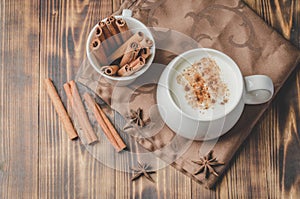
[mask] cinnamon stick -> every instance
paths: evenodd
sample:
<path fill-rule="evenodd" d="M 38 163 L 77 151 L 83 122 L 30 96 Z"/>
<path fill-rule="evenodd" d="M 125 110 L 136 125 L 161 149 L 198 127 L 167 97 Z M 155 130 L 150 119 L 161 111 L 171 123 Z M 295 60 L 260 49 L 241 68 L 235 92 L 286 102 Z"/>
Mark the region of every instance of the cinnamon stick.
<path fill-rule="evenodd" d="M 107 53 L 108 55 L 111 54 L 116 47 L 116 42 L 114 38 L 113 39 L 112 35 L 105 22 L 101 21 L 97 25 L 101 27 L 105 37 L 105 41 L 103 42 L 106 42 L 108 47 L 107 51 L 108 51 Z"/>
<path fill-rule="evenodd" d="M 96 37 L 102 42 L 106 39 L 103 32 L 103 29 L 98 25 L 96 28 L 95 33 Z"/>
<path fill-rule="evenodd" d="M 113 61 L 123 56 L 125 53 L 127 47 L 130 43 L 134 42 L 138 43 L 142 41 L 144 37 L 144 33 L 140 32 L 137 32 L 124 43 L 113 53 L 109 56 L 108 60 Z"/>
<path fill-rule="evenodd" d="M 136 59 L 132 61 L 128 64 L 125 65 L 119 69 L 117 73 L 119 76 L 123 76 L 123 77 L 132 75 L 134 73 L 138 71 L 144 66 L 146 61 L 144 60 L 146 59 L 141 56 Z"/>
<path fill-rule="evenodd" d="M 115 149 L 119 152 L 126 148 L 126 146 L 122 139 L 117 132 L 101 108 L 95 101 L 88 93 L 85 93 L 84 95 L 84 99 L 85 99 L 89 107 L 93 112 L 96 118 L 96 119 L 103 130 L 108 139 Z"/>
<path fill-rule="evenodd" d="M 144 37 L 142 41 L 140 43 L 143 48 L 148 47 L 149 47 L 149 48 L 153 46 L 153 41 L 148 37 Z"/>
<path fill-rule="evenodd" d="M 117 46 L 120 46 L 122 44 L 122 40 L 119 34 L 119 30 L 116 26 L 116 20 L 114 16 L 109 16 L 111 17 L 108 17 L 106 21 L 106 25 L 108 29 L 113 37 L 115 41 Z"/>
<path fill-rule="evenodd" d="M 103 65 L 107 65 L 108 63 L 107 57 L 103 47 L 101 44 L 101 41 L 97 38 L 95 38 L 92 42 L 90 46 L 91 50 L 91 53 L 94 55 L 96 59 L 99 64 L 99 66 Z"/>
<path fill-rule="evenodd" d="M 108 17 L 109 22 L 110 20 L 111 26 L 112 24 L 117 33 L 120 33 L 120 31 L 117 26 L 116 23 L 116 18 L 112 15 Z"/>
<path fill-rule="evenodd" d="M 117 73 L 119 76 L 123 76 L 123 77 L 132 75 L 134 72 L 133 68 L 130 67 L 129 64 L 124 65 L 122 68 L 119 69 Z"/>
<path fill-rule="evenodd" d="M 74 128 L 70 118 L 59 96 L 50 78 L 46 78 L 44 81 L 46 90 L 59 117 L 59 118 L 63 125 L 66 132 L 71 140 L 74 139 L 78 137 L 77 133 Z"/>
<path fill-rule="evenodd" d="M 129 43 L 124 53 L 124 55 L 121 60 L 120 65 L 120 67 L 125 66 L 123 65 L 127 64 L 133 60 L 136 59 L 137 56 L 140 48 L 140 45 L 136 42 L 131 42 L 133 43 Z"/>
<path fill-rule="evenodd" d="M 102 21 L 101 20 L 98 24 L 98 26 L 100 26 L 102 28 L 105 39 L 107 39 L 111 37 L 112 36 L 107 26 L 106 27 L 106 23 Z"/>
<path fill-rule="evenodd" d="M 130 69 L 131 67 L 133 71 L 136 72 L 140 70 L 145 64 L 146 60 L 145 62 L 145 59 L 141 56 L 139 57 L 135 60 L 130 63 L 129 65 Z"/>
<path fill-rule="evenodd" d="M 140 56 L 141 56 L 145 59 L 146 59 L 151 55 L 150 48 L 148 47 L 144 48 L 143 47 L 140 51 Z"/>
<path fill-rule="evenodd" d="M 111 76 L 115 75 L 119 69 L 119 66 L 117 65 L 112 65 L 108 66 L 104 66 L 100 69 L 104 72 L 104 74 Z"/>
<path fill-rule="evenodd" d="M 96 38 L 98 38 L 103 46 L 103 48 L 105 52 L 106 55 L 109 54 L 109 49 L 108 42 L 105 41 L 106 39 L 103 32 L 103 29 L 98 25 L 96 28 L 95 32 Z"/>
<path fill-rule="evenodd" d="M 116 25 L 118 28 L 122 38 L 123 42 L 127 41 L 132 35 L 131 31 L 129 29 L 125 20 L 121 18 L 120 18 L 116 20 Z"/>
<path fill-rule="evenodd" d="M 68 98 L 71 104 L 72 108 L 76 115 L 78 119 L 78 121 L 80 125 L 83 130 L 84 140 L 88 144 L 90 144 L 98 140 L 89 121 L 88 117 L 83 104 L 76 85 L 75 81 L 71 81 L 64 84 L 64 88 Z"/>

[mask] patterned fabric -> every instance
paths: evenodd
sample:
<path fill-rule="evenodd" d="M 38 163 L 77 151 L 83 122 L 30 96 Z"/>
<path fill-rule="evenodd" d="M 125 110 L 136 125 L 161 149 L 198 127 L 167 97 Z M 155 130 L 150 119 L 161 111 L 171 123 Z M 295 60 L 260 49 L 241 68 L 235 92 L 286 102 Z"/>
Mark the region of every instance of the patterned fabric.
<path fill-rule="evenodd" d="M 157 49 L 154 63 L 144 75 L 132 84 L 126 87 L 115 87 L 107 82 L 104 78 L 97 74 L 87 62 L 83 64 L 78 74 L 78 80 L 90 88 L 115 110 L 125 117 L 130 109 L 137 110 L 140 106 L 144 111 L 144 117 L 150 121 L 143 129 L 137 128 L 130 129 L 126 132 L 133 136 L 145 148 L 176 168 L 200 183 L 204 183 L 209 187 L 213 187 L 219 178 L 213 175 L 206 179 L 204 173 L 194 174 L 200 167 L 192 161 L 206 154 L 213 148 L 215 158 L 226 164 L 216 167 L 216 172 L 221 175 L 239 147 L 250 133 L 252 128 L 269 105 L 246 106 L 240 119 L 234 128 L 217 140 L 213 140 L 204 142 L 188 140 L 177 135 L 162 122 L 156 106 L 156 87 L 160 74 L 166 65 L 177 55 L 187 50 L 199 47 L 206 47 L 219 50 L 230 56 L 239 66 L 243 75 L 264 74 L 272 78 L 276 94 L 299 61 L 300 54 L 298 49 L 293 46 L 268 26 L 251 10 L 242 2 L 235 0 L 216 0 L 208 1 L 202 0 L 198 1 L 190 0 L 183 1 L 161 0 L 125 0 L 117 14 L 126 7 L 133 11 L 135 17 L 150 27 L 156 41 Z"/>

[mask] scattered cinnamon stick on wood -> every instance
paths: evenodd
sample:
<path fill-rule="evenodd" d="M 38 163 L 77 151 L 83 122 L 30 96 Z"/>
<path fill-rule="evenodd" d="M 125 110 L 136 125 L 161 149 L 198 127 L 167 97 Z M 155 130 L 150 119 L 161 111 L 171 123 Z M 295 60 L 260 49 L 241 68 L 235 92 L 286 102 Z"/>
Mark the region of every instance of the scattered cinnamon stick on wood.
<path fill-rule="evenodd" d="M 72 81 L 65 83 L 64 86 L 65 91 L 70 102 L 73 110 L 75 113 L 78 119 L 78 121 L 80 125 L 83 130 L 84 138 L 87 144 L 90 144 L 98 140 L 96 135 L 94 132 L 92 127 L 90 123 L 86 112 L 80 96 L 76 85 L 75 81 L 72 80 Z"/>
<path fill-rule="evenodd" d="M 108 139 L 115 149 L 119 152 L 126 148 L 126 144 L 125 144 L 120 136 L 114 127 L 101 108 L 95 101 L 88 93 L 84 93 L 84 98 L 87 103 L 89 107 L 93 112 L 95 116 L 96 119 L 103 130 Z"/>
<path fill-rule="evenodd" d="M 65 130 L 71 140 L 76 138 L 78 137 L 77 133 L 74 128 L 70 118 L 59 96 L 50 78 L 46 78 L 44 81 L 46 90 L 50 98 L 59 117 L 61 122 L 62 122 Z"/>

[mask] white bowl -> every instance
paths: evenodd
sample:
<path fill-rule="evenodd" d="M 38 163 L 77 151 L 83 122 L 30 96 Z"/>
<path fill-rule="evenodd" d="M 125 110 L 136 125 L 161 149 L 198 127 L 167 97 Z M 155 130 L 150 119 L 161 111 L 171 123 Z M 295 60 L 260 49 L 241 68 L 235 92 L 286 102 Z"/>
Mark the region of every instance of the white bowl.
<path fill-rule="evenodd" d="M 273 92 L 273 85 L 272 81 L 269 77 L 262 75 L 254 75 L 243 78 L 239 68 L 233 60 L 222 52 L 216 50 L 204 48 L 200 48 L 185 52 L 172 60 L 163 72 L 160 78 L 157 89 L 157 102 L 159 111 L 165 123 L 176 133 L 186 138 L 196 140 L 207 140 L 217 138 L 227 132 L 236 124 L 242 113 L 245 103 L 250 104 L 257 104 L 264 103 L 271 99 Z M 219 66 L 222 64 L 221 70 L 223 75 L 227 77 L 227 84 L 230 89 L 230 102 L 221 109 L 208 111 L 204 115 L 191 107 L 190 108 L 185 98 L 182 86 L 175 82 L 175 75 L 180 73 L 187 65 L 192 65 L 195 61 L 199 61 L 203 57 L 209 57 L 214 59 Z"/>
<path fill-rule="evenodd" d="M 132 17 L 132 11 L 126 9 L 122 11 L 122 16 L 115 16 L 115 18 L 123 18 L 126 22 L 128 26 L 128 27 L 133 34 L 140 31 L 144 33 L 144 35 L 148 37 L 153 41 L 153 45 L 150 50 L 151 54 L 151 55 L 147 60 L 145 66 L 140 70 L 129 76 L 123 77 L 109 76 L 105 74 L 101 71 L 101 66 L 99 66 L 94 56 L 90 51 L 90 43 L 91 43 L 96 31 L 97 25 L 94 26 L 92 30 L 89 34 L 86 45 L 86 51 L 88 59 L 91 64 L 96 71 L 105 77 L 108 81 L 109 82 L 117 86 L 125 86 L 133 82 L 136 78 L 140 76 L 149 68 L 153 61 L 155 54 L 155 42 L 153 37 L 150 31 L 149 30 L 143 23 L 136 19 Z M 105 22 L 106 19 L 101 20 Z"/>

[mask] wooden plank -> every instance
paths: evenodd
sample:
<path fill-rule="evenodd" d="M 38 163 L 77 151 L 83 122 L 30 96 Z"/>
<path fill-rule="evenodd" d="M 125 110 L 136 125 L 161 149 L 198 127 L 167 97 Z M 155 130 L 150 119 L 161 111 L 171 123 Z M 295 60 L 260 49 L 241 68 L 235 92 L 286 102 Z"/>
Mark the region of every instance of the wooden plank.
<path fill-rule="evenodd" d="M 265 114 L 241 149 L 236 155 L 236 159 L 233 160 L 221 182 L 217 187 L 216 193 L 219 198 L 296 198 L 300 195 L 299 184 L 300 170 L 296 165 L 300 164 L 298 155 L 300 151 L 299 138 L 299 132 L 297 129 L 299 124 L 299 84 L 294 85 L 293 77 L 287 83 L 288 86 L 295 86 L 296 89 L 285 88 L 275 100 L 267 113 Z M 297 76 L 296 82 L 299 82 L 299 77 Z M 296 97 L 294 92 L 298 93 Z"/>
<path fill-rule="evenodd" d="M 289 79 L 270 109 L 264 116 L 238 154 L 236 160 L 232 163 L 220 184 L 214 191 L 205 190 L 201 185 L 194 182 L 170 166 L 160 170 L 155 175 L 156 183 L 149 187 L 149 183 L 143 179 L 137 183 L 131 183 L 129 173 L 116 171 L 97 161 L 91 157 L 79 141 L 69 141 L 43 88 L 42 80 L 46 77 L 52 77 L 66 105 L 66 97 L 61 87 L 64 82 L 74 77 L 85 53 L 85 46 L 84 41 L 91 27 L 100 19 L 110 14 L 112 9 L 116 9 L 117 3 L 113 1 L 90 2 L 74 1 L 70 2 L 46 1 L 41 1 L 41 12 L 40 55 L 41 61 L 39 66 L 39 3 L 26 1 L 16 2 L 1 1 L 0 5 L 1 17 L 1 43 L 0 120 L 0 182 L 1 198 L 134 198 L 142 198 L 146 192 L 156 198 L 213 198 L 287 198 L 300 196 L 299 183 L 299 157 L 294 155 L 299 153 L 299 135 L 300 91 L 299 84 L 300 76 L 299 71 Z M 277 1 L 263 0 L 247 1 L 267 22 L 274 26 L 296 45 L 300 47 L 299 42 L 299 1 L 288 2 L 283 6 Z M 115 163 L 120 165 L 124 164 L 125 159 Z M 103 158 L 110 158 L 108 154 Z M 18 78 L 18 82 L 12 81 Z"/>
<path fill-rule="evenodd" d="M 157 168 L 156 173 L 151 175 L 156 183 L 149 182 L 146 178 L 141 178 L 133 182 L 129 180 L 134 175 L 128 172 L 120 171 L 116 171 L 116 198 L 164 198 L 168 199 L 175 198 L 190 198 L 192 194 L 191 191 L 191 179 L 180 172 L 171 166 L 166 166 L 162 168 L 154 167 L 161 164 L 161 160 L 156 161 L 152 159 L 146 159 L 147 162 L 143 162 L 149 164 L 151 163 L 151 167 Z M 125 132 L 121 132 L 130 150 L 127 155 L 116 160 L 116 168 L 121 168 L 125 169 L 130 163 L 130 167 L 136 167 L 137 161 L 141 161 L 143 154 L 150 152 L 144 149 L 133 139 L 127 135 L 128 136 L 124 136 Z M 124 120 L 119 114 L 115 114 L 115 120 L 116 126 L 124 126 L 126 122 Z M 118 131 L 122 131 L 119 127 Z M 141 156 L 138 154 L 142 154 Z"/>
<path fill-rule="evenodd" d="M 299 136 L 300 112 L 300 88 L 299 86 L 300 74 L 298 70 L 297 74 L 292 75 L 292 76 L 282 90 L 280 94 L 274 104 L 278 110 L 277 114 L 278 120 L 279 135 L 278 144 L 278 150 L 276 154 L 278 158 L 278 164 L 281 166 L 278 170 L 279 181 L 279 185 L 281 193 L 282 198 L 295 198 L 299 197 L 300 193 L 300 170 L 298 166 L 295 166 L 300 164 L 299 158 L 300 148 Z"/>
<path fill-rule="evenodd" d="M 192 194 L 192 180 L 187 176 L 183 174 L 171 166 L 167 166 L 169 167 L 165 167 L 162 171 L 158 171 L 158 182 L 157 186 L 159 191 L 160 191 L 160 194 L 164 193 L 164 198 L 169 199 L 167 198 L 178 199 L 187 199 L 191 198 Z M 164 187 L 160 186 L 162 184 L 166 185 Z"/>
<path fill-rule="evenodd" d="M 75 141 L 70 141 L 63 129 L 44 89 L 41 88 L 40 101 L 40 113 L 39 162 L 40 166 L 39 171 L 39 198 L 114 198 L 115 188 L 114 170 L 102 164 L 91 156 L 79 140 Z M 77 71 L 82 62 L 86 58 L 85 51 L 85 42 L 89 32 L 97 21 L 111 12 L 112 2 L 107 0 L 101 1 L 59 1 L 51 0 L 47 1 L 41 1 L 41 42 L 40 46 L 41 68 L 40 74 L 41 78 L 40 85 L 46 76 L 52 78 L 65 105 L 67 105 L 67 99 L 62 87 L 63 83 L 74 78 Z M 110 158 L 108 152 L 104 159 Z"/>
<path fill-rule="evenodd" d="M 38 198 L 38 193 L 38 124 L 39 120 L 38 116 L 39 73 L 39 1 L 35 0 L 31 1 L 4 1 L 0 1 L 0 38 L 1 42 L 0 61 L 0 160 L 0 198 Z"/>
<path fill-rule="evenodd" d="M 300 20 L 299 11 L 300 13 L 300 4 L 299 0 L 290 1 L 270 0 L 243 0 L 268 23 L 273 27 L 287 39 L 291 41 L 296 46 L 300 47 L 300 38 L 299 36 L 300 32 L 299 28 Z"/>
<path fill-rule="evenodd" d="M 115 112 L 114 123 L 116 128 L 119 133 L 122 137 L 127 146 L 127 148 L 125 152 L 121 152 L 127 154 L 118 158 L 116 154 L 116 158 L 115 166 L 116 192 L 116 198 L 124 198 L 122 199 L 130 198 L 134 198 L 132 197 L 138 198 L 135 191 L 136 189 L 135 182 L 134 184 L 131 180 L 132 175 L 128 169 L 133 167 L 137 160 L 136 157 L 131 151 L 136 149 L 137 144 L 129 135 L 125 133 L 121 130 L 123 126 L 124 126 L 126 122 L 120 114 L 116 113 Z"/>
<path fill-rule="evenodd" d="M 123 1 L 121 0 L 112 0 L 112 11 L 115 12 L 118 10 Z"/>
<path fill-rule="evenodd" d="M 299 185 L 300 173 L 299 169 L 294 166 L 299 164 L 299 159 L 295 155 L 300 153 L 299 132 L 298 130 L 300 122 L 299 113 L 300 97 L 299 81 L 300 73 L 297 69 L 294 75 L 291 76 L 278 95 L 272 105 L 260 121 L 238 154 L 226 173 L 219 187 L 220 198 L 292 198 L 300 195 Z M 280 33 L 295 45 L 300 47 L 299 42 L 300 35 L 299 30 L 299 17 L 300 10 L 299 5 L 299 1 L 283 1 L 259 0 L 245 0 L 249 6 Z"/>
<path fill-rule="evenodd" d="M 299 97 L 293 97 L 294 90 L 286 90 L 276 98 L 269 110 L 263 117 L 241 149 L 237 154 L 236 159 L 232 162 L 221 183 L 218 187 L 221 198 L 292 198 L 300 195 L 299 182 L 300 172 L 299 168 L 294 165 L 299 165 L 299 158 L 296 154 L 300 153 L 299 136 L 299 132 L 296 130 L 299 123 L 299 102 Z M 288 85 L 293 85 L 293 81 L 289 80 Z M 294 101 L 297 105 L 296 111 L 294 108 Z M 296 92 L 299 93 L 299 85 L 298 87 Z"/>
<path fill-rule="evenodd" d="M 272 152 L 272 150 L 277 152 L 274 148 L 274 141 L 278 139 L 279 131 L 276 127 L 277 119 L 269 120 L 275 113 L 271 110 L 270 114 L 265 115 L 262 119 L 260 124 L 255 128 L 242 148 L 236 155 L 236 159 L 231 164 L 221 182 L 217 188 L 217 192 L 219 192 L 221 198 L 280 198 L 280 191 L 277 186 L 279 185 L 279 164 L 277 164 L 278 158 Z"/>
<path fill-rule="evenodd" d="M 190 198 L 196 199 L 201 198 L 206 199 L 223 198 L 221 199 L 226 198 L 225 195 L 220 195 L 220 191 L 218 191 L 214 190 L 215 189 L 210 190 L 206 188 L 201 184 L 192 180 L 191 181 L 191 191 L 192 197 Z M 223 191 L 227 190 L 223 187 L 218 187 L 218 190 L 219 190 L 222 188 Z"/>

